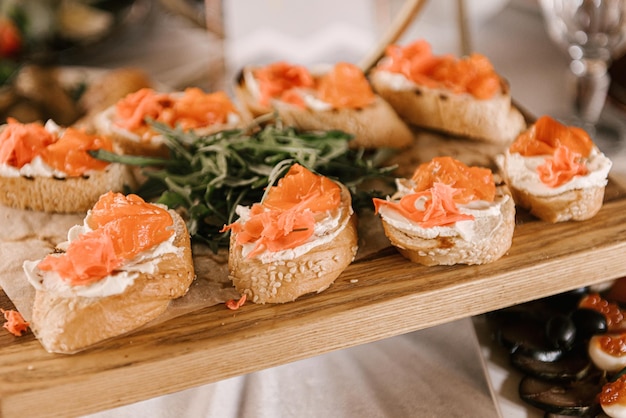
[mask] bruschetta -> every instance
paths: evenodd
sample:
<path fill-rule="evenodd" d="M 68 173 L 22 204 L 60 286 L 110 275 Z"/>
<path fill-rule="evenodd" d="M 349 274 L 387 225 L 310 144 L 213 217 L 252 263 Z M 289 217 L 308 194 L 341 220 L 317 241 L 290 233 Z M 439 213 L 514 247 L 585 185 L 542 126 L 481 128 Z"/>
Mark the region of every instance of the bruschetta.
<path fill-rule="evenodd" d="M 411 178 L 397 178 L 397 192 L 386 199 L 374 198 L 375 211 L 380 216 L 386 236 L 402 255 L 411 261 L 425 265 L 483 264 L 492 262 L 503 256 L 510 248 L 515 225 L 515 206 L 507 186 L 496 184 L 492 171 L 487 168 L 468 166 L 450 157 L 438 157 L 417 167 Z"/>
<path fill-rule="evenodd" d="M 498 160 L 504 178 L 511 190 L 516 204 L 528 210 L 538 218 L 552 223 L 573 220 L 586 220 L 594 216 L 602 207 L 605 189 L 612 163 L 596 146 L 586 131 L 577 127 L 565 125 L 546 115 L 541 117 L 528 129 L 522 132 Z"/>
<path fill-rule="evenodd" d="M 100 195 L 108 191 L 121 191 L 131 180 L 128 169 L 121 164 L 107 163 L 91 157 L 87 151 L 101 149 L 113 151 L 113 143 L 107 136 L 93 135 L 72 127 L 62 128 L 50 120 L 44 125 L 37 123 L 23 124 L 11 118 L 6 125 L 0 126 L 0 203 L 10 207 L 55 213 L 73 213 L 86 212 L 98 199 Z"/>
<path fill-rule="evenodd" d="M 384 99 L 374 93 L 365 75 L 357 66 L 343 61 L 316 73 L 302 66 L 280 61 L 261 67 L 250 66 L 243 69 L 235 87 L 236 96 L 254 117 L 274 112 L 288 125 L 304 130 L 322 130 L 334 129 L 346 132 L 354 136 L 350 144 L 354 148 L 403 148 L 413 143 L 413 133 Z"/>
<path fill-rule="evenodd" d="M 124 154 L 167 157 L 169 153 L 165 138 L 153 129 L 152 122 L 161 123 L 171 128 L 179 128 L 186 132 L 191 131 L 199 135 L 208 135 L 222 130 L 240 128 L 247 124 L 248 119 L 223 91 L 208 93 L 196 87 L 189 87 L 183 91 L 171 92 L 160 92 L 150 88 L 143 88 L 126 96 L 111 106 L 94 116 L 94 131 L 111 137 Z"/>
<path fill-rule="evenodd" d="M 356 215 L 352 209 L 350 192 L 345 186 L 326 177 L 314 173 L 295 163 L 278 183 L 270 187 L 262 201 L 249 206 L 237 208 L 238 220 L 224 227 L 224 231 L 230 231 L 229 266 L 229 275 L 236 289 L 254 303 L 279 303 L 290 302 L 305 294 L 323 291 L 328 288 L 353 260 L 358 248 L 357 242 Z"/>
<path fill-rule="evenodd" d="M 388 46 L 385 55 L 372 70 L 369 77 L 374 90 L 387 101 L 406 122 L 412 125 L 472 139 L 501 144 L 509 144 L 526 126 L 525 119 L 519 110 L 513 105 L 508 84 L 495 70 L 488 58 L 478 53 L 465 57 L 458 58 L 451 55 L 434 55 L 428 42 L 421 39 L 403 46 L 395 44 Z"/>
<path fill-rule="evenodd" d="M 160 205 L 148 203 L 138 196 L 110 192 L 103 195 L 87 214 L 82 225 L 77 225 L 69 230 L 67 241 L 58 244 L 54 252 L 39 260 L 25 261 L 23 265 L 26 277 L 36 291 L 29 326 L 47 351 L 58 353 L 74 353 L 102 341 L 131 331 L 156 318 L 166 310 L 170 301 L 186 294 L 195 276 L 189 237 L 185 223 L 177 213 Z"/>

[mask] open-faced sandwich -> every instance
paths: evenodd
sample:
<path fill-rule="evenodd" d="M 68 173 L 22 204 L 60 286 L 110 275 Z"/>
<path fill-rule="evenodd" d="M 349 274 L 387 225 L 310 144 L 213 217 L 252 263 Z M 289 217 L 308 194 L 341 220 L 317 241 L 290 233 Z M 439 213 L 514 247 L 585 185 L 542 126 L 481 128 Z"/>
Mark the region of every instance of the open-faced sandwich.
<path fill-rule="evenodd" d="M 397 193 L 386 199 L 374 199 L 375 210 L 380 215 L 385 234 L 402 255 L 411 261 L 426 265 L 483 264 L 495 261 L 505 254 L 511 246 L 515 223 L 515 205 L 506 186 L 496 185 L 491 169 L 479 167 L 470 167 L 450 157 L 437 157 L 429 162 L 420 165 L 410 179 L 397 179 Z"/>
<path fill-rule="evenodd" d="M 337 63 L 328 69 L 315 73 L 302 66 L 280 61 L 261 67 L 250 66 L 243 69 L 235 87 L 236 94 L 242 104 L 255 116 L 276 112 L 285 124 L 304 130 L 323 130 L 334 129 L 346 132 L 354 136 L 351 147 L 377 148 L 381 147 L 402 148 L 413 143 L 413 134 L 388 103 L 373 91 L 363 72 L 355 65 L 343 62 Z"/>
<path fill-rule="evenodd" d="M 328 178 L 314 173 L 299 164 L 294 164 L 283 178 L 268 189 L 262 201 L 251 206 L 237 208 L 238 220 L 223 229 L 231 231 L 229 257 L 229 275 L 237 290 L 254 303 L 280 303 L 293 301 L 301 295 L 326 290 L 353 260 L 357 251 L 356 216 L 352 209 L 350 192 L 345 186 Z"/>
<path fill-rule="evenodd" d="M 541 116 L 530 128 L 519 135 L 502 156 L 498 160 L 504 179 L 510 188 L 516 204 L 528 210 L 540 219 L 550 222 L 558 222 L 570 220 L 585 220 L 594 216 L 601 208 L 608 176 L 612 163 L 594 144 L 589 136 L 583 129 L 564 125 L 549 116 Z"/>
<path fill-rule="evenodd" d="M 181 92 L 159 92 L 150 88 L 143 88 L 126 96 L 94 117 L 93 127 L 97 132 L 110 136 L 120 148 L 124 154 L 167 157 L 170 153 L 163 137 L 153 129 L 152 122 L 161 123 L 172 128 L 178 127 L 185 131 L 192 131 L 199 135 L 206 135 L 227 129 L 242 128 L 246 123 L 247 119 L 223 91 L 207 93 L 196 87 L 190 87 Z"/>
<path fill-rule="evenodd" d="M 36 291 L 32 309 L 31 329 L 48 352 L 73 353 L 104 340 L 133 330 L 156 318 L 166 310 L 170 301 L 185 295 L 195 276 L 190 246 L 190 238 L 183 220 L 177 213 L 162 206 L 148 203 L 138 196 L 110 192 L 103 195 L 87 214 L 82 225 L 77 225 L 69 230 L 67 241 L 59 244 L 53 253 L 40 260 L 25 261 L 23 267 L 27 278 Z"/>
<path fill-rule="evenodd" d="M 113 142 L 105 136 L 88 134 L 81 130 L 70 127 L 63 129 L 50 120 L 44 125 L 37 123 L 24 124 L 10 118 L 7 124 L 0 126 L 0 203 L 15 208 L 59 213 L 86 212 L 98 199 L 100 195 L 108 191 L 121 191 L 130 178 L 126 167 L 120 164 L 111 164 L 95 159 L 89 155 L 88 151 L 101 149 L 113 151 Z"/>
<path fill-rule="evenodd" d="M 395 45 L 388 46 L 386 54 L 371 72 L 369 78 L 375 91 L 392 105 L 398 114 L 410 124 L 459 136 L 495 143 L 510 143 L 526 126 L 524 117 L 512 104 L 508 84 L 495 70 L 490 62 L 485 56 L 475 53 L 463 58 L 457 58 L 450 55 L 435 56 L 432 52 L 430 44 L 423 40 L 417 40 L 405 46 Z"/>

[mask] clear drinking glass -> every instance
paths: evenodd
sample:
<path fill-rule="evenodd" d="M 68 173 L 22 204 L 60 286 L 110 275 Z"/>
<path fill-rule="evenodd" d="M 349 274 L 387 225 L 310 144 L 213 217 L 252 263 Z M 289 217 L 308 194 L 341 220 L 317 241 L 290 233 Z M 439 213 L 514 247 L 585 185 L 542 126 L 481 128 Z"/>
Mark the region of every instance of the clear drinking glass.
<path fill-rule="evenodd" d="M 601 138 L 610 143 L 624 135 L 617 126 L 609 126 L 600 119 L 605 103 L 610 82 L 608 70 L 613 55 L 626 39 L 626 0 L 540 0 L 541 7 L 548 34 L 553 41 L 567 51 L 571 60 L 569 70 L 574 80 L 573 117 L 562 122 L 582 127 L 597 139 Z"/>

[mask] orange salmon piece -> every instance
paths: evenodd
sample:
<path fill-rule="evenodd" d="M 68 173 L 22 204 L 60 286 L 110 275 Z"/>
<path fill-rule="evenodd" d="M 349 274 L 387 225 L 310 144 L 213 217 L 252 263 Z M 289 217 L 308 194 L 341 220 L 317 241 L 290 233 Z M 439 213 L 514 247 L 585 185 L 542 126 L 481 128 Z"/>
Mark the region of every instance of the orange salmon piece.
<path fill-rule="evenodd" d="M 423 228 L 427 228 L 451 225 L 457 222 L 465 220 L 474 220 L 474 215 L 464 214 L 459 211 L 454 199 L 454 195 L 460 191 L 442 182 L 437 182 L 431 187 L 426 190 L 408 194 L 402 197 L 399 202 L 390 201 L 382 199 L 374 198 L 373 200 L 376 214 L 378 213 L 381 206 L 389 206 L 398 212 L 404 217 L 416 223 Z"/>
<path fill-rule="evenodd" d="M 6 125 L 0 134 L 0 163 L 9 165 L 18 168 L 18 169 L 31 162 L 33 158 L 40 154 L 47 146 L 54 143 L 57 139 L 53 134 L 46 130 L 44 126 L 38 123 L 33 123 L 23 124 L 12 118 L 8 118 Z"/>
<path fill-rule="evenodd" d="M 272 209 L 284 210 L 295 206 L 303 202 L 307 202 L 307 209 L 316 212 L 331 210 L 339 206 L 341 199 L 340 195 L 341 191 L 338 185 L 328 178 L 324 176 L 317 175 L 299 164 L 294 164 L 289 170 L 285 176 L 278 181 L 277 185 L 271 188 L 268 192 L 263 202 L 263 206 Z"/>
<path fill-rule="evenodd" d="M 18 311 L 14 310 L 5 310 L 0 308 L 0 313 L 2 313 L 6 322 L 2 325 L 6 330 L 15 336 L 21 336 L 23 332 L 27 330 L 30 324 L 23 317 Z"/>
<path fill-rule="evenodd" d="M 165 94 L 158 93 L 149 88 L 143 88 L 128 95 L 116 103 L 116 115 L 115 124 L 130 131 L 147 130 L 146 118 L 158 119 L 166 107 L 171 107 L 171 99 Z"/>
<path fill-rule="evenodd" d="M 494 69 L 491 63 L 484 55 L 475 53 L 463 58 L 456 58 L 449 54 L 438 56 L 433 55 L 431 47 L 427 41 L 420 39 L 405 46 L 391 45 L 387 47 L 385 58 L 379 65 L 379 69 L 402 74 L 410 80 L 418 84 L 431 88 L 445 88 L 457 94 L 468 93 L 478 99 L 488 99 L 494 96 L 501 88 L 501 79 Z"/>
<path fill-rule="evenodd" d="M 134 194 L 126 196 L 120 193 L 108 192 L 101 197 L 91 211 L 86 223 L 93 230 L 81 235 L 69 245 L 66 252 L 61 255 L 49 255 L 38 264 L 38 268 L 45 271 L 55 271 L 66 281 L 73 285 L 87 285 L 98 281 L 115 271 L 124 261 L 128 260 L 168 239 L 174 234 L 173 221 L 167 210 L 150 204 Z"/>
<path fill-rule="evenodd" d="M 304 66 L 290 64 L 284 61 L 280 61 L 267 66 L 254 69 L 253 74 L 259 85 L 260 95 L 260 104 L 265 106 L 269 105 L 271 99 L 278 98 L 282 100 L 281 96 L 286 92 L 295 88 L 312 88 L 315 84 L 312 76 Z"/>
<path fill-rule="evenodd" d="M 437 157 L 427 163 L 421 164 L 415 171 L 411 179 L 415 184 L 415 191 L 420 191 L 429 189 L 433 187 L 435 183 L 441 182 L 450 186 L 458 190 L 454 195 L 455 202 L 465 204 L 475 200 L 484 200 L 488 202 L 494 202 L 495 196 L 496 188 L 491 170 L 479 167 L 470 167 L 455 159 L 449 156 Z"/>
<path fill-rule="evenodd" d="M 500 89 L 500 78 L 496 73 L 488 59 L 484 56 L 480 54 L 473 54 L 468 57 L 460 59 L 454 59 L 452 58 L 444 59 L 433 69 L 432 78 L 442 83 L 445 87 L 458 94 L 467 92 L 478 99 L 488 99 L 494 96 Z"/>
<path fill-rule="evenodd" d="M 245 223 L 237 222 L 225 226 L 222 231 L 230 230 L 237 234 L 236 244 L 256 243 L 248 257 L 252 257 L 266 250 L 273 252 L 294 248 L 302 244 L 313 235 L 315 226 L 315 214 L 335 209 L 341 204 L 341 188 L 335 183 L 326 177 L 315 174 L 299 164 L 294 164 L 283 178 L 274 186 L 270 188 L 263 202 L 255 204 L 250 208 L 250 217 Z"/>
<path fill-rule="evenodd" d="M 588 134 L 582 129 L 577 127 L 564 125 L 549 116 L 542 116 L 527 130 L 520 134 L 512 144 L 508 150 L 512 153 L 518 153 L 524 156 L 552 155 L 558 147 L 563 146 L 585 158 L 589 156 L 594 145 Z"/>
<path fill-rule="evenodd" d="M 438 83 L 429 76 L 436 67 L 442 60 L 442 58 L 433 56 L 430 44 L 424 40 L 418 40 L 405 46 L 401 46 L 393 44 L 386 47 L 386 59 L 382 61 L 379 67 L 380 69 L 401 74 L 418 84 L 433 88 L 437 87 Z"/>
<path fill-rule="evenodd" d="M 175 123 L 180 125 L 184 130 L 193 129 L 216 124 L 222 124 L 227 122 L 229 114 L 234 114 L 238 113 L 234 105 L 226 94 L 222 91 L 208 94 L 195 87 L 185 89 L 184 95 L 180 99 L 176 100 L 173 106 L 173 111 Z"/>
<path fill-rule="evenodd" d="M 319 84 L 317 89 L 320 99 L 330 104 L 335 108 L 363 108 L 373 103 L 376 98 L 368 81 L 360 68 L 353 64 L 347 63 L 337 63 L 332 70 L 327 73 L 319 80 Z"/>
<path fill-rule="evenodd" d="M 547 158 L 543 164 L 538 166 L 537 170 L 540 180 L 545 184 L 551 187 L 557 187 L 568 182 L 578 175 L 585 175 L 589 172 L 586 166 L 581 160 L 580 154 L 575 153 L 565 146 L 559 146 L 555 151 L 552 158 Z"/>
<path fill-rule="evenodd" d="M 90 170 L 102 170 L 107 167 L 109 163 L 95 159 L 88 154 L 86 151 L 102 149 L 112 152 L 112 143 L 109 138 L 88 134 L 78 129 L 69 127 L 65 129 L 62 135 L 55 143 L 51 144 L 41 151 L 41 156 L 44 161 L 53 168 L 64 172 L 71 176 L 79 176 Z"/>

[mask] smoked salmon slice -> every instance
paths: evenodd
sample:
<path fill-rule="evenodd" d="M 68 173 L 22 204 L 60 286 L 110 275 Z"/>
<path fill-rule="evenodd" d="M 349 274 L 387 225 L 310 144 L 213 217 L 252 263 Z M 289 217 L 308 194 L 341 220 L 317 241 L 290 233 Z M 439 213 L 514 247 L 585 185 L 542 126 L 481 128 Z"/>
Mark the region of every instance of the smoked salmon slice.
<path fill-rule="evenodd" d="M 195 129 L 228 122 L 229 115 L 238 113 L 237 109 L 226 93 L 220 91 L 212 93 L 207 93 L 196 87 L 189 87 L 178 95 L 157 92 L 149 88 L 144 88 L 128 95 L 116 103 L 115 108 L 116 112 L 114 120 L 115 125 L 144 137 L 146 133 L 150 131 L 149 120 L 153 120 L 174 127 L 178 126 L 185 130 Z"/>
<path fill-rule="evenodd" d="M 336 209 L 341 203 L 341 188 L 335 183 L 326 177 L 315 174 L 299 164 L 294 164 L 283 178 L 274 186 L 270 188 L 263 202 L 252 205 L 249 218 L 245 223 L 238 221 L 224 227 L 222 231 L 230 230 L 237 234 L 236 243 L 240 245 L 248 243 L 254 243 L 254 248 L 247 257 L 252 257 L 266 250 L 272 252 L 294 248 L 302 244 L 313 235 L 316 221 L 316 214 Z"/>
<path fill-rule="evenodd" d="M 528 129 L 518 136 L 509 148 L 509 153 L 518 153 L 525 157 L 546 156 L 545 162 L 537 167 L 537 172 L 541 181 L 550 187 L 557 187 L 570 181 L 576 176 L 585 175 L 589 172 L 584 159 L 590 155 L 594 145 L 588 134 L 582 129 L 577 127 L 564 125 L 549 116 L 542 116 Z"/>
<path fill-rule="evenodd" d="M 518 153 L 524 156 L 552 155 L 559 146 L 564 146 L 583 157 L 588 157 L 594 146 L 593 142 L 585 130 L 574 126 L 567 126 L 561 123 L 549 116 L 545 115 L 539 118 L 530 128 L 518 136 L 518 137 L 511 145 L 509 149 L 510 153 Z"/>
<path fill-rule="evenodd" d="M 472 166 L 468 166 L 457 160 L 448 156 L 434 158 L 430 162 L 422 164 L 415 170 L 411 180 L 415 183 L 415 191 L 421 191 L 432 187 L 435 183 L 440 182 L 449 185 L 458 190 L 454 197 L 455 202 L 465 204 L 475 200 L 481 200 L 493 202 L 495 198 L 496 189 L 493 177 L 493 173 L 487 168 Z"/>
<path fill-rule="evenodd" d="M 501 79 L 488 58 L 481 54 L 473 53 L 467 57 L 457 58 L 449 54 L 437 56 L 433 54 L 430 44 L 422 38 L 404 46 L 392 44 L 387 47 L 385 58 L 377 67 L 381 70 L 403 74 L 406 78 L 418 84 L 431 88 L 445 88 L 457 94 L 468 93 L 478 99 L 490 99 L 501 89 Z"/>
<path fill-rule="evenodd" d="M 273 98 L 303 108 L 307 105 L 301 92 L 305 91 L 337 109 L 344 108 L 360 108 L 365 107 L 373 103 L 375 99 L 375 95 L 367 79 L 361 69 L 352 63 L 340 62 L 334 65 L 329 71 L 318 77 L 313 76 L 305 67 L 281 61 L 252 71 L 259 86 L 260 94 L 259 103 L 264 106 L 268 106 Z"/>
<path fill-rule="evenodd" d="M 22 124 L 14 120 L 9 120 L 5 128 L 0 134 L 0 162 L 19 168 L 30 162 L 38 155 L 49 166 L 66 174 L 71 177 L 80 176 L 91 170 L 103 170 L 110 164 L 96 159 L 87 154 L 89 150 L 103 149 L 109 151 L 113 150 L 110 138 L 88 134 L 82 131 L 71 127 L 61 130 L 58 135 L 47 130 L 43 125 L 36 123 Z"/>
<path fill-rule="evenodd" d="M 42 125 L 38 123 L 33 123 L 23 124 L 12 118 L 8 118 L 7 123 L 4 128 L 0 133 L 0 163 L 9 165 L 18 168 L 18 169 L 29 163 L 49 145 L 56 141 L 56 137 Z"/>
<path fill-rule="evenodd" d="M 127 260 L 133 259 L 142 252 L 150 249 L 168 239 L 174 234 L 172 218 L 166 209 L 148 203 L 138 196 L 132 194 L 125 196 L 120 193 L 108 192 L 95 204 L 87 219 L 87 224 L 92 230 L 71 241 L 65 253 L 48 255 L 37 265 L 40 270 L 57 272 L 62 279 L 73 285 L 87 285 L 98 281 L 111 274 Z"/>

